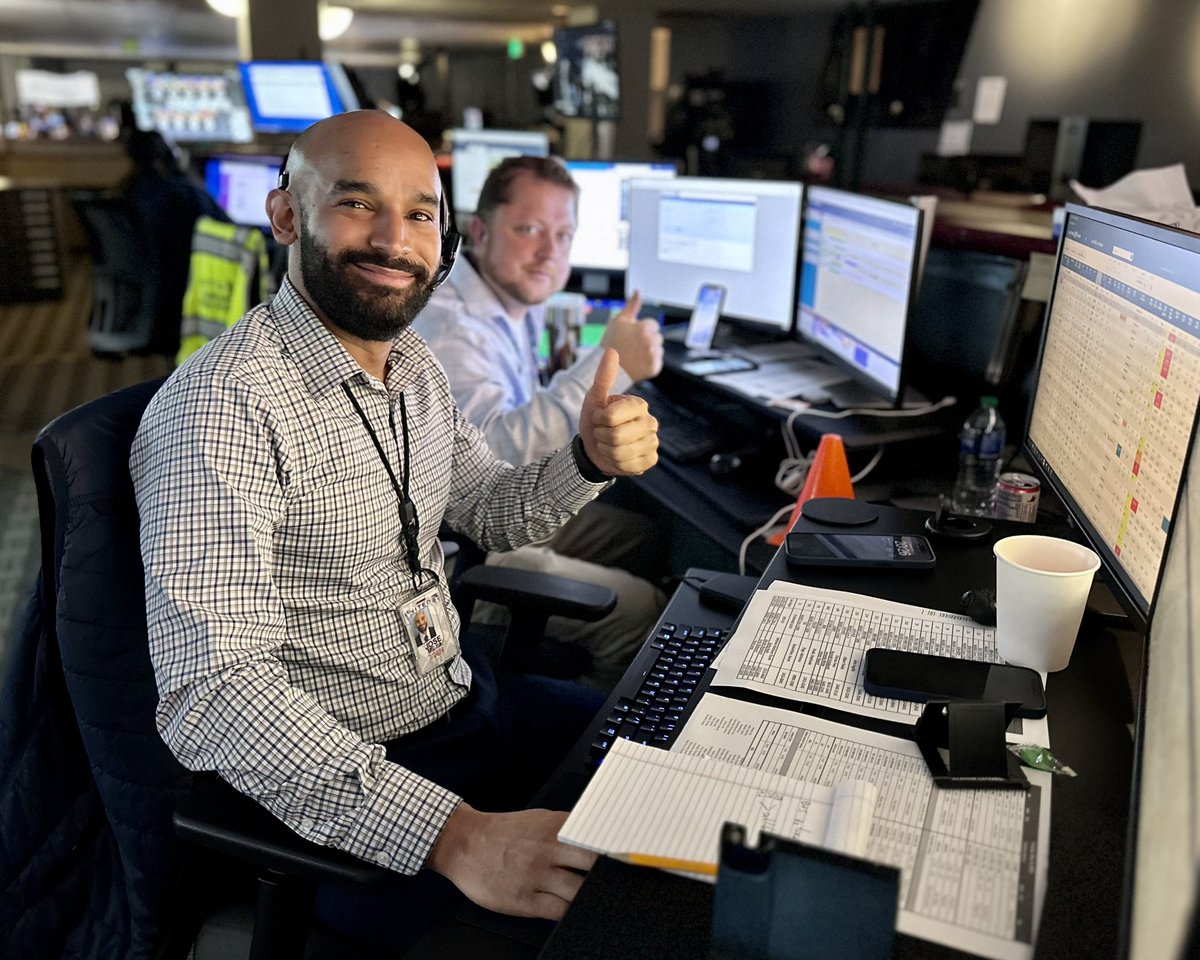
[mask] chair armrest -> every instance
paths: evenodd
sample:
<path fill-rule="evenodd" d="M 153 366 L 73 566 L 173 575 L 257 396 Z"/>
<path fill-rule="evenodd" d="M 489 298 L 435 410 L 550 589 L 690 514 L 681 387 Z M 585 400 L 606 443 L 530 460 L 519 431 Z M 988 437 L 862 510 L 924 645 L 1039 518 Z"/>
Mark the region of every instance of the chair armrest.
<path fill-rule="evenodd" d="M 541 617 L 560 616 L 592 623 L 610 614 L 617 603 L 616 594 L 611 588 L 544 573 L 479 564 L 463 572 L 457 580 L 456 591 L 467 602 L 465 606 L 468 610 L 471 601 L 480 600 L 504 605 L 514 611 L 535 612 Z"/>
<path fill-rule="evenodd" d="M 377 882 L 390 871 L 340 851 L 314 844 L 300 837 L 253 800 L 239 793 L 215 775 L 197 777 L 191 791 L 178 804 L 173 818 L 176 834 L 185 840 L 268 870 L 316 882 L 342 885 Z"/>

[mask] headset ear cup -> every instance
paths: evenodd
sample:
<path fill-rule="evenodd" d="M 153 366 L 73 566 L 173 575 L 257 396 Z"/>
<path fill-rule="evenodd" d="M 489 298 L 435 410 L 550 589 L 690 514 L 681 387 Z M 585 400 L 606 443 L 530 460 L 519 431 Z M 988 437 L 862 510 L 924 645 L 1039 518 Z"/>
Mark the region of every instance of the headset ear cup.
<path fill-rule="evenodd" d="M 449 276 L 459 251 L 462 238 L 456 231 L 451 231 L 443 237 L 441 251 L 441 261 L 433 280 L 432 289 L 436 290 Z"/>

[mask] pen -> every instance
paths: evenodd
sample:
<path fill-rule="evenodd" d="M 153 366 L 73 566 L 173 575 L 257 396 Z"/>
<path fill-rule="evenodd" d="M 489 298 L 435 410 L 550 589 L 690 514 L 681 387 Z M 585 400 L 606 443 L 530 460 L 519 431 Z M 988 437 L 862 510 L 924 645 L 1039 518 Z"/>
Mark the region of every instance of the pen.
<path fill-rule="evenodd" d="M 614 859 L 633 865 L 652 867 L 667 870 L 673 870 L 706 875 L 716 877 L 718 870 L 717 864 L 707 862 L 639 853 L 613 853 L 608 855 Z"/>

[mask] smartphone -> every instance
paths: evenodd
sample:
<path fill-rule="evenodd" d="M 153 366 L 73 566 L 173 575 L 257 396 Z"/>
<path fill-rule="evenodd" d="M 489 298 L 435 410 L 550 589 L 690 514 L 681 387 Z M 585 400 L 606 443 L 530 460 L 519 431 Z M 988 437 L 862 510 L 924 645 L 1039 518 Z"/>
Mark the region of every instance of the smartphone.
<path fill-rule="evenodd" d="M 918 570 L 933 568 L 936 556 L 927 538 L 919 535 L 904 534 L 898 535 L 851 533 L 824 533 L 792 532 L 785 538 L 785 558 L 788 563 L 804 566 L 835 566 L 886 567 Z"/>
<path fill-rule="evenodd" d="M 976 700 L 1017 702 L 1021 704 L 1017 716 L 1036 718 L 1044 717 L 1047 709 L 1044 689 L 1040 675 L 1030 668 L 966 660 L 881 648 L 870 648 L 865 653 L 863 683 L 866 692 L 875 696 L 924 702 L 930 700 Z"/>
<path fill-rule="evenodd" d="M 723 305 L 726 289 L 721 285 L 705 283 L 701 285 L 688 325 L 683 344 L 688 350 L 705 351 L 710 349 L 713 341 Z"/>

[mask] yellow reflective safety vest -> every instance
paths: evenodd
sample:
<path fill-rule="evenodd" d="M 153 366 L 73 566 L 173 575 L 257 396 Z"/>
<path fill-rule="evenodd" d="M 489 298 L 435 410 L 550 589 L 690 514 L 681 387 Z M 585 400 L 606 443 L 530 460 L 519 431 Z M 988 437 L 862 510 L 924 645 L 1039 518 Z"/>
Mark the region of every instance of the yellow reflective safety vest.
<path fill-rule="evenodd" d="M 180 349 L 175 362 L 180 365 L 192 354 L 230 327 L 245 314 L 250 307 L 266 299 L 268 295 L 269 267 L 264 234 L 256 227 L 227 223 L 203 215 L 197 221 L 193 232 L 188 283 L 183 302 Z"/>

